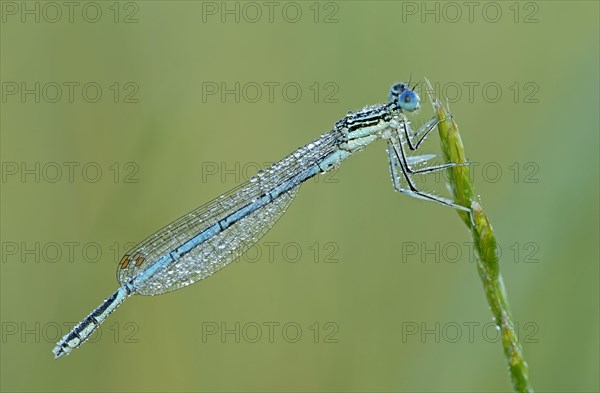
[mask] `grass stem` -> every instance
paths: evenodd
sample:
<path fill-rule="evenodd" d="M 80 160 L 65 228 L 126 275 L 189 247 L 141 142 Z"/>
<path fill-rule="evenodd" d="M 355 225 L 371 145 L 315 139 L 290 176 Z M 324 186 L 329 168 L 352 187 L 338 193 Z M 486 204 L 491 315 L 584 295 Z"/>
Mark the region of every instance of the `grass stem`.
<path fill-rule="evenodd" d="M 485 294 L 496 324 L 501 332 L 502 344 L 514 390 L 518 392 L 533 392 L 528 375 L 528 366 L 524 358 L 522 349 L 515 331 L 503 282 L 499 269 L 498 249 L 493 229 L 479 202 L 472 183 L 469 166 L 449 167 L 449 180 L 455 203 L 471 209 L 471 218 L 466 211 L 457 211 L 463 221 L 469 229 L 473 239 L 477 257 L 477 269 L 484 288 Z M 457 124 L 450 114 L 448 109 L 433 94 L 433 90 L 428 80 L 426 80 L 428 93 L 438 120 L 443 120 L 438 125 L 443 153 L 446 162 L 466 163 L 464 149 Z"/>

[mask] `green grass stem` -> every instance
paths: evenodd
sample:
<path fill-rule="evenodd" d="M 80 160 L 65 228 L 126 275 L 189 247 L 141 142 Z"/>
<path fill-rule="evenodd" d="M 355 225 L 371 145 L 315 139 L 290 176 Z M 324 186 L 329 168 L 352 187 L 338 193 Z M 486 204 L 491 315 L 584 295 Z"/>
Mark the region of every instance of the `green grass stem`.
<path fill-rule="evenodd" d="M 479 202 L 472 183 L 469 166 L 449 168 L 449 180 L 455 203 L 471 209 L 471 218 L 467 212 L 457 210 L 458 213 L 471 232 L 477 257 L 477 269 L 484 288 L 485 294 L 496 324 L 501 332 L 503 350 L 508 363 L 509 374 L 515 391 L 520 392 L 532 392 L 528 374 L 528 366 L 524 358 L 522 348 L 518 340 L 511 315 L 502 277 L 499 271 L 499 263 L 497 243 L 493 229 Z M 438 124 L 438 128 L 444 157 L 446 162 L 466 163 L 463 144 L 461 139 L 456 121 L 451 117 L 448 109 L 433 95 L 430 83 L 426 79 L 427 91 L 437 118 L 442 121 Z"/>

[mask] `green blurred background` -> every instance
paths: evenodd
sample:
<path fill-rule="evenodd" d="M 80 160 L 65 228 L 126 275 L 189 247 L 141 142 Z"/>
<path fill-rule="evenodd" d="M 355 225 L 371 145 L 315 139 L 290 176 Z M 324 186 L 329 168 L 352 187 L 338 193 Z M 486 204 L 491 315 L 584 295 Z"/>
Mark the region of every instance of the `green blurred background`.
<path fill-rule="evenodd" d="M 599 391 L 599 359 L 599 168 L 599 7 L 596 1 L 475 2 L 470 10 L 465 3 L 376 1 L 265 3 L 170 1 L 109 2 L 75 2 L 71 11 L 62 3 L 2 2 L 1 47 L 2 260 L 1 267 L 1 387 L 3 391 L 510 391 L 503 354 L 470 252 L 468 232 L 453 210 L 398 195 L 391 187 L 383 143 L 369 148 L 328 177 L 307 183 L 280 222 L 242 261 L 191 287 L 159 297 L 132 297 L 102 326 L 101 335 L 66 358 L 54 362 L 51 352 L 56 340 L 116 289 L 115 265 L 130 244 L 255 174 L 257 163 L 272 163 L 329 129 L 348 110 L 385 101 L 391 83 L 428 77 L 450 101 L 475 173 L 474 181 L 503 251 L 501 268 L 535 388 L 540 391 Z M 428 102 L 417 119 L 422 121 L 432 115 Z M 237 90 L 240 96 L 221 94 L 221 87 Z M 94 104 L 95 86 L 101 88 L 102 96 Z M 433 137 L 427 146 L 434 151 L 439 143 Z"/>

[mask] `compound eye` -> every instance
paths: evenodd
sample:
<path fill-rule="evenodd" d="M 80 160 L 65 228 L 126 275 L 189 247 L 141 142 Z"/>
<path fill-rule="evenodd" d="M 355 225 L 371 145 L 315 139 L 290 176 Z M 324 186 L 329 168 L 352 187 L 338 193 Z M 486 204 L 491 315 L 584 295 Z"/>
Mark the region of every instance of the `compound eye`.
<path fill-rule="evenodd" d="M 417 110 L 420 106 L 420 98 L 414 91 L 408 90 L 403 91 L 398 98 L 397 104 L 402 110 L 410 112 Z"/>

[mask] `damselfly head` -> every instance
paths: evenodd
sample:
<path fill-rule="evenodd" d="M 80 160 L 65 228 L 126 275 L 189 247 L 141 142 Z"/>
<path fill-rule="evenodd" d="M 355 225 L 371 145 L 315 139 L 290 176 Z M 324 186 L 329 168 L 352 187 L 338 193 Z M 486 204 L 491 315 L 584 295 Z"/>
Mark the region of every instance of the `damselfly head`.
<path fill-rule="evenodd" d="M 388 96 L 389 101 L 392 102 L 397 102 L 398 97 L 406 90 L 408 89 L 408 85 L 402 82 L 401 82 L 394 84 L 390 89 Z"/>
<path fill-rule="evenodd" d="M 420 98 L 418 94 L 409 87 L 409 85 L 402 82 L 398 82 L 392 86 L 388 95 L 388 98 L 391 102 L 396 103 L 399 108 L 404 111 L 411 112 L 418 110 L 420 107 Z"/>

